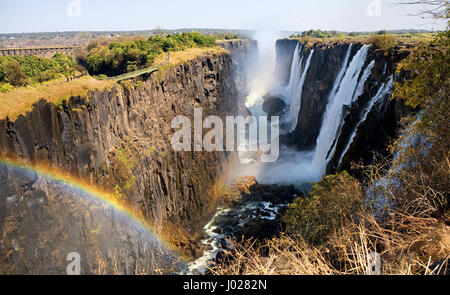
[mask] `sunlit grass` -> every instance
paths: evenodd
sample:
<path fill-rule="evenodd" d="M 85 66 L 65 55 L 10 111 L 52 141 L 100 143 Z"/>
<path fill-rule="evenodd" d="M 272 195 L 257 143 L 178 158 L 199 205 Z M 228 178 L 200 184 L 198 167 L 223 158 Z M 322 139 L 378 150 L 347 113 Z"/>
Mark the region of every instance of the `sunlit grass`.
<path fill-rule="evenodd" d="M 38 100 L 43 99 L 56 104 L 62 100 L 70 98 L 72 96 L 87 96 L 89 91 L 97 89 L 102 90 L 113 86 L 114 82 L 110 80 L 106 80 L 100 81 L 90 76 L 86 76 L 81 78 L 67 82 L 61 80 L 57 80 L 41 84 L 19 88 L 13 90 L 6 93 L 0 93 L 0 119 L 3 119 L 7 117 L 11 120 L 15 120 L 20 115 L 32 110 L 32 105 Z"/>
<path fill-rule="evenodd" d="M 229 52 L 221 47 L 205 47 L 203 48 L 192 48 L 186 49 L 182 51 L 169 52 L 169 64 L 173 65 L 177 65 L 193 59 L 200 56 L 204 56 L 212 54 L 217 54 Z M 166 59 L 166 53 L 163 53 L 156 58 L 153 64 L 157 66 L 165 63 Z"/>

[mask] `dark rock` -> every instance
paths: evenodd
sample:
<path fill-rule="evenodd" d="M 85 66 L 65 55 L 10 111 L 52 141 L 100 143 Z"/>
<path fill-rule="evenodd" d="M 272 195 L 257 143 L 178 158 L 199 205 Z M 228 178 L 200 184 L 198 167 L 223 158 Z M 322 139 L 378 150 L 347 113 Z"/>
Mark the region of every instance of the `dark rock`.
<path fill-rule="evenodd" d="M 280 117 L 284 114 L 286 106 L 285 102 L 284 101 L 281 97 L 277 96 L 265 96 L 264 98 L 263 109 L 268 115 L 270 119 L 271 116 L 280 116 Z"/>
<path fill-rule="evenodd" d="M 330 174 L 337 170 L 346 170 L 357 176 L 362 177 L 360 171 L 352 168 L 352 162 L 365 165 L 372 164 L 376 158 L 376 154 L 386 156 L 388 155 L 387 151 L 388 146 L 393 139 L 397 138 L 402 118 L 412 113 L 412 109 L 406 106 L 402 100 L 391 100 L 389 96 L 384 97 L 381 101 L 374 106 L 364 122 L 358 127 L 356 136 L 345 155 L 342 154 L 362 115 L 362 113 L 372 98 L 378 91 L 381 84 L 387 81 L 392 74 L 395 78 L 394 81 L 399 81 L 403 77 L 395 75 L 395 70 L 398 63 L 408 55 L 408 51 L 398 50 L 393 51 L 386 55 L 384 51 L 375 50 L 369 52 L 368 60 L 375 60 L 375 65 L 366 83 L 364 92 L 348 110 L 344 117 L 344 124 L 337 142 L 335 155 L 330 161 L 327 170 Z M 342 162 L 338 163 L 342 155 L 343 157 Z"/>
<path fill-rule="evenodd" d="M 262 217 L 258 217 L 251 220 L 245 224 L 241 232 L 240 231 L 240 235 L 246 238 L 250 238 L 262 240 L 273 237 L 279 233 L 279 227 L 276 221 L 264 219 L 260 218 Z"/>

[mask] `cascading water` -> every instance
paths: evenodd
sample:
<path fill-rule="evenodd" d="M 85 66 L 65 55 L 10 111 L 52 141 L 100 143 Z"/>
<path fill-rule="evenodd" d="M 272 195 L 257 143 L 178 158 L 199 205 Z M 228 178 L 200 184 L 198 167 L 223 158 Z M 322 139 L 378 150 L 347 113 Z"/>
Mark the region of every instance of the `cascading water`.
<path fill-rule="evenodd" d="M 351 100 L 351 104 L 352 103 L 357 100 L 358 97 L 363 94 L 364 86 L 367 79 L 370 75 L 375 64 L 375 61 L 372 61 L 365 70 L 362 75 L 359 81 L 355 91 Z M 335 140 L 334 140 L 330 151 L 328 156 L 327 157 L 327 161 L 330 160 L 335 153 L 337 145 L 338 140 L 340 136 L 342 130 L 341 129 L 344 122 L 341 119 L 338 129 L 336 137 L 335 135 Z"/>
<path fill-rule="evenodd" d="M 364 108 L 363 114 L 361 118 L 354 129 L 352 134 L 338 161 L 338 166 L 339 166 L 347 152 L 354 140 L 357 134 L 358 129 L 361 124 L 366 121 L 368 115 L 371 111 L 375 105 L 392 92 L 393 84 L 393 76 L 390 76 L 390 77 L 387 82 L 382 84 L 379 89 L 377 93 L 373 96 L 371 100 L 365 109 Z"/>
<path fill-rule="evenodd" d="M 331 100 L 336 94 L 339 89 L 340 84 L 346 72 L 350 56 L 352 49 L 353 44 L 350 44 L 346 54 L 346 56 L 343 63 L 340 71 L 338 75 L 335 80 L 335 82 L 331 91 L 329 97 L 328 101 L 330 102 Z"/>
<path fill-rule="evenodd" d="M 280 146 L 280 158 L 275 163 L 261 163 L 250 160 L 242 163 L 237 172 L 238 175 L 253 175 L 260 183 L 271 184 L 301 184 L 319 180 L 326 172 L 326 168 L 329 162 L 335 155 L 344 122 L 344 112 L 345 106 L 349 106 L 353 103 L 363 94 L 365 85 L 375 65 L 375 61 L 367 62 L 369 46 L 364 45 L 354 54 L 355 45 L 351 44 L 348 47 L 340 69 L 336 77 L 333 85 L 328 95 L 328 101 L 324 115 L 315 150 L 309 151 L 299 151 L 286 146 Z M 294 50 L 292 62 L 290 69 L 290 77 L 288 85 L 272 88 L 265 89 L 265 93 L 276 93 L 283 98 L 288 106 L 286 113 L 281 119 L 281 134 L 288 134 L 294 131 L 297 126 L 300 112 L 303 89 L 315 50 L 305 51 L 303 45 L 299 42 Z M 379 93 L 375 95 L 361 114 L 360 122 L 356 124 L 355 129 L 349 139 L 342 154 L 338 155 L 341 161 L 356 136 L 357 129 L 366 119 L 373 106 L 391 90 L 392 78 L 380 86 Z M 259 115 L 261 111 L 258 103 L 254 104 L 251 96 L 246 100 L 252 115 Z"/>
<path fill-rule="evenodd" d="M 296 127 L 298 122 L 298 118 L 301 106 L 302 93 L 308 70 L 310 66 L 312 57 L 314 53 L 314 50 L 311 51 L 305 65 L 302 70 L 301 68 L 303 57 L 299 60 L 299 56 L 301 52 L 302 46 L 299 42 L 296 48 L 294 53 L 294 57 L 291 70 L 291 77 L 287 89 L 288 100 L 290 105 L 289 111 L 285 119 L 287 132 L 291 132 L 294 131 Z"/>
<path fill-rule="evenodd" d="M 333 155 L 330 151 L 330 147 L 333 151 L 333 145 L 337 138 L 339 129 L 342 122 L 342 114 L 344 105 L 350 105 L 358 89 L 358 81 L 367 57 L 368 51 L 368 46 L 364 45 L 354 56 L 341 80 L 336 79 L 335 84 L 331 93 L 324 117 L 321 130 L 318 138 L 312 165 L 317 168 L 322 176 L 326 171 L 326 167 L 329 160 Z M 346 68 L 345 62 L 342 68 Z"/>
<path fill-rule="evenodd" d="M 253 116 L 259 116 L 266 115 L 263 109 L 263 96 L 267 94 L 274 86 L 274 78 L 276 54 L 275 44 L 277 39 L 280 37 L 278 34 L 267 32 L 262 33 L 260 32 L 254 36 L 258 43 L 258 51 L 257 62 L 249 67 L 248 73 L 249 71 L 248 86 L 249 93 L 245 100 L 245 104 Z"/>

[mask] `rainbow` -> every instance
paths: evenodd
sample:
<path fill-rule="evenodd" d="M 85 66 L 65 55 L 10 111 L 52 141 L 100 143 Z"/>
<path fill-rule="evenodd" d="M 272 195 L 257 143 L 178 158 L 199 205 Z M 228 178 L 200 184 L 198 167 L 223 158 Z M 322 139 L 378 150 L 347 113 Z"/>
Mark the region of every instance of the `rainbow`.
<path fill-rule="evenodd" d="M 164 246 L 174 255 L 185 262 L 183 256 L 176 252 L 173 246 L 169 244 L 157 234 L 149 223 L 145 219 L 129 206 L 123 202 L 118 201 L 116 197 L 111 193 L 106 192 L 84 181 L 69 174 L 44 164 L 36 164 L 32 165 L 24 162 L 9 158 L 0 157 L 0 165 L 5 165 L 6 167 L 18 169 L 25 172 L 35 173 L 39 176 L 49 180 L 54 181 L 78 192 L 86 195 L 100 201 L 107 206 L 110 206 L 122 213 L 132 222 L 142 228 L 154 238 L 155 238 L 157 242 Z"/>

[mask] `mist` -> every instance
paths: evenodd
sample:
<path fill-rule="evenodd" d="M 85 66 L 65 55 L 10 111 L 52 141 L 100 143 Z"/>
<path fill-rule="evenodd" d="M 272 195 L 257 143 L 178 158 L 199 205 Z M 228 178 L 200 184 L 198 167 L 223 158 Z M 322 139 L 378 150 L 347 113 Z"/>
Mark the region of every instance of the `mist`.
<path fill-rule="evenodd" d="M 248 58 L 254 62 L 247 62 L 245 71 L 248 76 L 246 80 L 247 95 L 245 98 L 245 104 L 252 116 L 267 116 L 263 109 L 264 96 L 269 95 L 279 95 L 285 98 L 285 102 L 290 102 L 289 109 L 293 104 L 295 108 L 299 108 L 299 102 L 290 97 L 286 97 L 289 92 L 288 89 L 289 85 L 281 85 L 275 73 L 276 67 L 276 40 L 288 37 L 285 33 L 267 30 L 258 30 L 252 37 L 257 43 L 257 48 L 256 55 Z M 258 153 L 240 152 L 239 154 L 240 164 L 234 167 L 233 176 L 254 176 L 258 182 L 265 184 L 296 184 L 300 185 L 306 183 L 319 180 L 321 176 L 319 169 L 312 164 L 312 160 L 314 155 L 314 151 L 304 152 L 300 152 L 285 146 L 280 146 L 280 158 L 276 162 L 270 163 L 262 163 L 258 161 Z M 282 128 L 281 132 L 285 133 L 289 131 Z M 299 110 L 295 110 L 297 114 Z"/>

